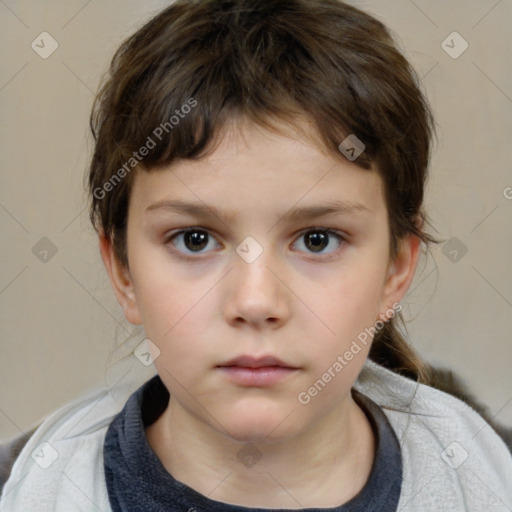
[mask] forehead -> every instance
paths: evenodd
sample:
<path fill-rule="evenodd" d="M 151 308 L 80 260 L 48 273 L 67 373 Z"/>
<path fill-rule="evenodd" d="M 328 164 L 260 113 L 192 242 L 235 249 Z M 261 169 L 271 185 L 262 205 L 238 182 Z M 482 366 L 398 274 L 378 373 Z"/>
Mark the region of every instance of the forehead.
<path fill-rule="evenodd" d="M 181 160 L 164 169 L 137 172 L 133 183 L 131 203 L 136 210 L 144 211 L 159 203 L 184 202 L 214 206 L 218 210 L 225 210 L 234 215 L 238 212 L 258 212 L 262 215 L 278 206 L 281 212 L 286 207 L 311 207 L 342 202 L 346 205 L 359 206 L 377 214 L 384 206 L 383 184 L 380 176 L 375 171 L 362 169 L 342 156 L 327 153 L 312 133 L 311 137 L 306 136 L 308 126 L 301 132 L 283 125 L 279 133 L 275 133 L 250 122 L 232 123 L 224 129 L 211 152 L 197 160 Z"/>

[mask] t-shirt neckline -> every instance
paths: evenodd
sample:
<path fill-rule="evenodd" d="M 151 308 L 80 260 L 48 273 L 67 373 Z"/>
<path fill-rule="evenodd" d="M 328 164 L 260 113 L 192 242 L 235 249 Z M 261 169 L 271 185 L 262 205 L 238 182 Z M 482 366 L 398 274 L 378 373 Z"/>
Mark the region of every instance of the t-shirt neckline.
<path fill-rule="evenodd" d="M 373 400 L 352 388 L 353 398 L 366 414 L 374 432 L 376 443 L 375 458 L 369 478 L 361 491 L 345 504 L 331 508 L 280 509 L 256 508 L 234 505 L 213 500 L 174 478 L 164 467 L 148 443 L 145 428 L 158 419 L 168 405 L 169 393 L 159 376 L 155 375 L 132 394 L 121 411 L 113 419 L 107 431 L 103 448 L 105 479 L 110 502 L 113 512 L 132 510 L 143 510 L 147 512 L 167 510 L 189 510 L 215 512 L 294 512 L 298 510 L 304 512 L 393 512 L 397 510 L 402 482 L 402 461 L 399 441 L 383 410 Z"/>

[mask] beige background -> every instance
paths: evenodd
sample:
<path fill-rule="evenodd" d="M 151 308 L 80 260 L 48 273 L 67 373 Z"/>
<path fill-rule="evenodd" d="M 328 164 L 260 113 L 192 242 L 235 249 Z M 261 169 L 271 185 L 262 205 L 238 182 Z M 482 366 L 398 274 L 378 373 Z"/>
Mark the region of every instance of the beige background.
<path fill-rule="evenodd" d="M 2 237 L 0 280 L 1 338 L 0 440 L 27 429 L 49 413 L 84 392 L 100 386 L 128 382 L 133 388 L 154 372 L 144 366 L 129 353 L 145 337 L 124 322 L 101 265 L 96 240 L 88 219 L 82 184 L 91 145 L 88 130 L 88 117 L 93 95 L 118 43 L 168 2 L 161 1 L 6 0 L 0 2 L 0 25 L 4 50 L 0 76 L 2 185 L 0 192 L 0 218 Z M 487 403 L 497 420 L 512 426 L 512 348 L 509 322 L 512 316 L 512 152 L 511 0 L 393 0 L 351 2 L 377 15 L 394 30 L 419 73 L 433 107 L 439 127 L 439 140 L 426 202 L 439 237 L 458 240 L 434 248 L 422 265 L 405 303 L 411 340 L 428 360 L 455 368 L 467 381 L 470 390 Z M 456 59 L 448 55 L 440 44 L 455 30 L 470 44 L 467 50 Z M 58 49 L 44 60 L 30 46 L 44 30 L 58 42 Z M 457 52 L 462 40 L 447 41 Z M 125 355 L 124 364 L 113 365 Z"/>

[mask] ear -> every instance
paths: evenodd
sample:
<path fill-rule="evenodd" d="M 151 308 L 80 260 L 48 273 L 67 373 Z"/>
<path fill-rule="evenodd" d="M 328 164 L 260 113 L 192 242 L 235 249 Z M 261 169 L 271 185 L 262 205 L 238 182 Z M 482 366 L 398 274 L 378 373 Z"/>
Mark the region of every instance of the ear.
<path fill-rule="evenodd" d="M 110 238 L 106 236 L 103 231 L 99 231 L 99 245 L 101 256 L 112 286 L 115 295 L 124 313 L 126 320 L 132 324 L 139 326 L 142 322 L 137 303 L 133 284 L 130 276 L 129 269 L 119 261 L 115 254 L 113 244 Z"/>
<path fill-rule="evenodd" d="M 405 295 L 414 277 L 418 261 L 420 249 L 420 241 L 417 236 L 411 234 L 400 240 L 396 257 L 389 263 L 381 304 L 384 309 L 380 314 L 384 314 L 384 311 L 392 309 L 392 305 L 400 302 Z"/>

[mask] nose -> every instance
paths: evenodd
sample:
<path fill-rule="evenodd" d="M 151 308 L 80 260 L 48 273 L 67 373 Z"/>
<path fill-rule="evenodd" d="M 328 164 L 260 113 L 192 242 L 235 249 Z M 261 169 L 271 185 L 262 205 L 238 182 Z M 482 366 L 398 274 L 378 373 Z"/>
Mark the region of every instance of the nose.
<path fill-rule="evenodd" d="M 264 251 L 256 260 L 250 263 L 237 255 L 234 259 L 234 268 L 229 274 L 226 286 L 226 300 L 224 310 L 225 319 L 230 325 L 237 326 L 241 324 L 246 324 L 258 329 L 271 328 L 275 329 L 286 323 L 290 315 L 289 304 L 289 290 L 286 285 L 285 276 L 274 258 Z"/>

